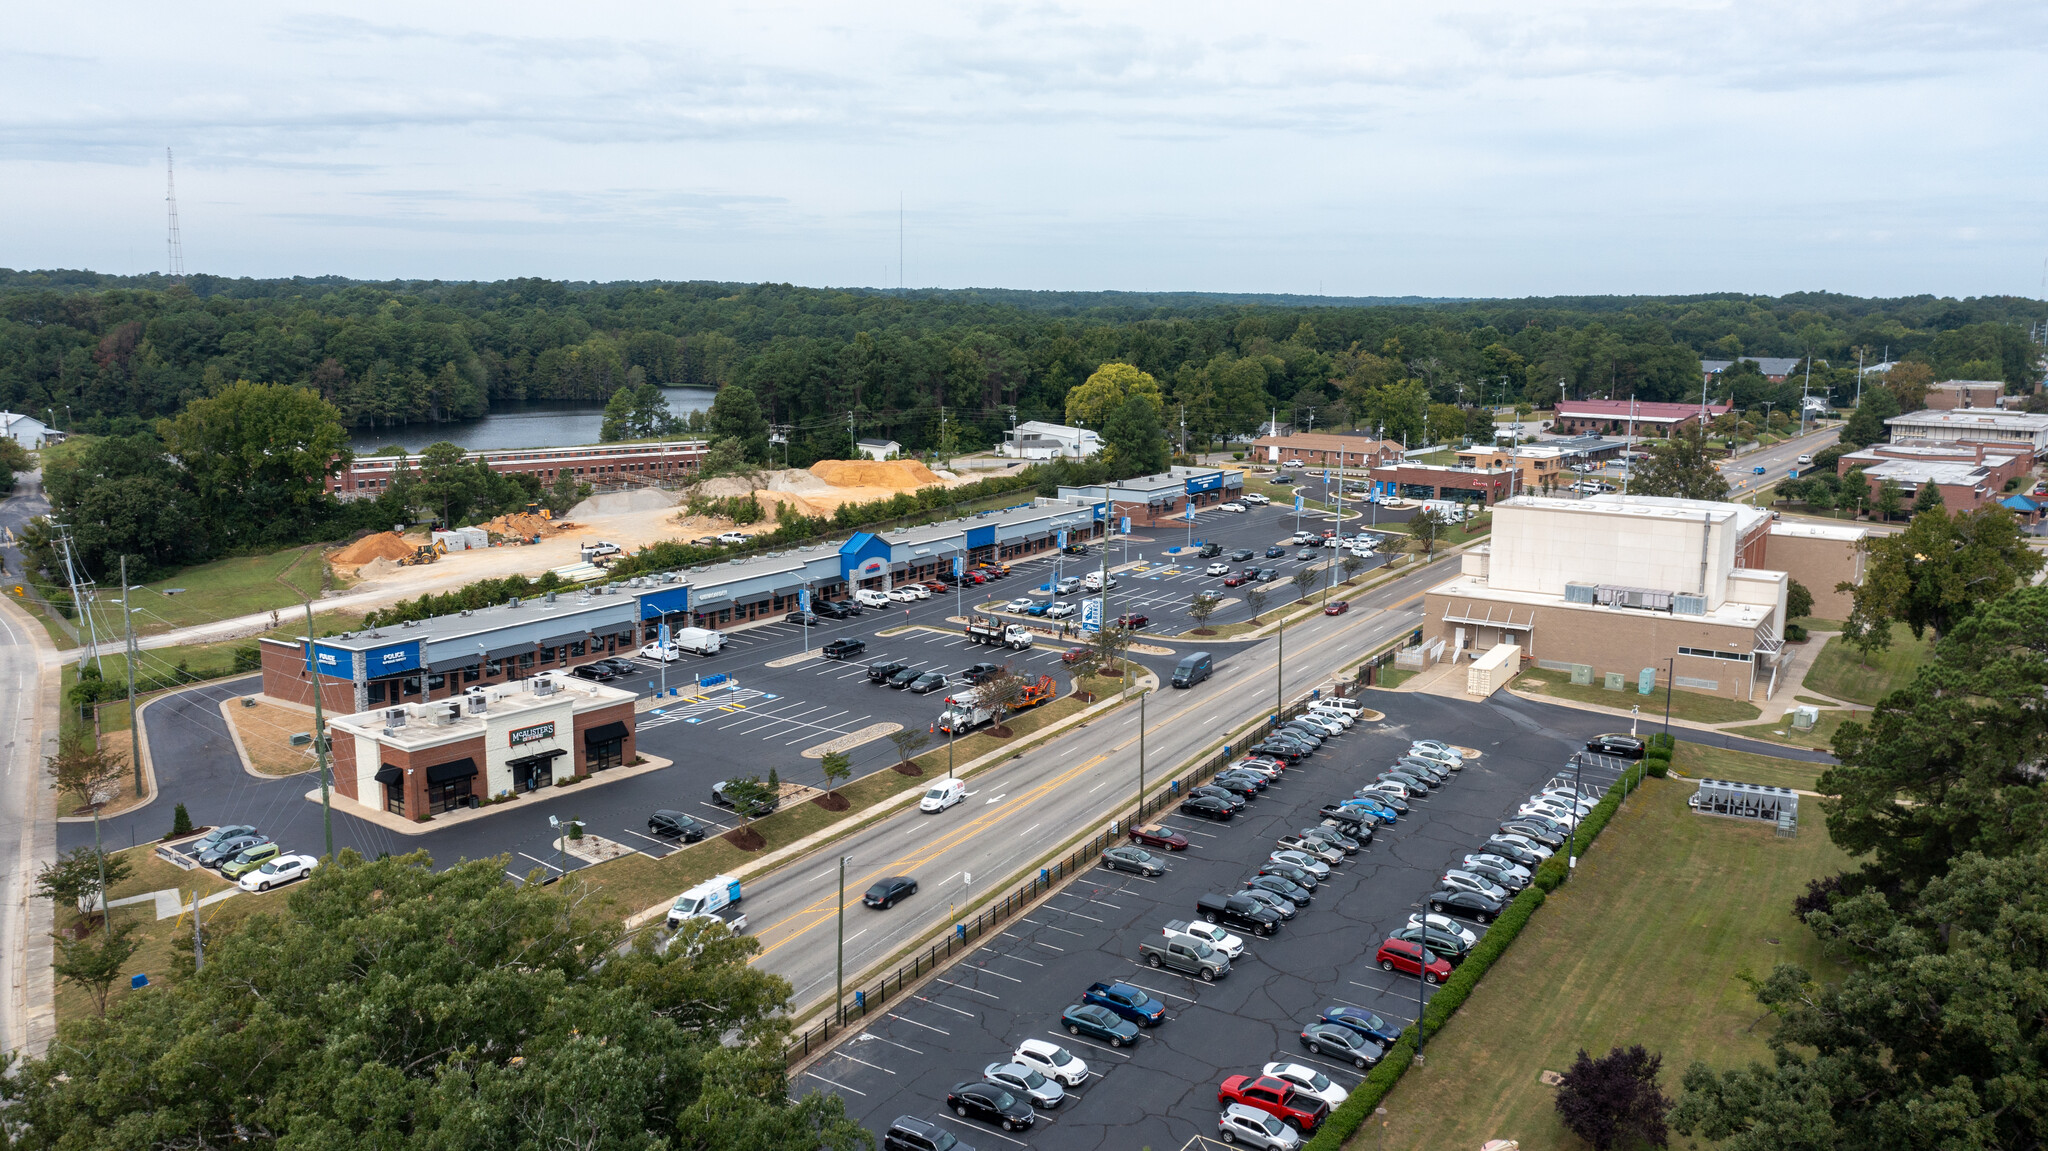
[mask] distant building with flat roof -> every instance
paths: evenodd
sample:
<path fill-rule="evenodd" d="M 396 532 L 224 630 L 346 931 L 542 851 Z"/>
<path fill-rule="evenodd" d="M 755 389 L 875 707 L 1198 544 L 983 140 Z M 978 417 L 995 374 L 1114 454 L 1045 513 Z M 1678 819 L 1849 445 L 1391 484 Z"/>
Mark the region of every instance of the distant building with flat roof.
<path fill-rule="evenodd" d="M 1895 444 L 1903 442 L 1981 444 L 1989 447 L 2021 450 L 2036 459 L 2048 457 L 2048 414 L 2041 414 L 1972 408 L 1952 410 L 1927 409 L 1889 418 L 1885 421 Z"/>

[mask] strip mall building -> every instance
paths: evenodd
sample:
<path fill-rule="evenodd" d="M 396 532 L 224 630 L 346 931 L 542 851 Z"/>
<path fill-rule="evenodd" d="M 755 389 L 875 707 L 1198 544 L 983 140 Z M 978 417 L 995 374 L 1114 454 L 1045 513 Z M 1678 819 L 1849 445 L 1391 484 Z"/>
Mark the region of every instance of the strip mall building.
<path fill-rule="evenodd" d="M 843 599 L 862 588 L 886 589 L 898 583 L 929 580 L 960 566 L 1026 557 L 1100 536 L 1107 505 L 1099 500 L 1039 500 L 1030 505 L 883 534 L 859 533 L 837 544 L 821 543 L 743 560 L 508 601 L 488 608 L 318 639 L 260 640 L 264 695 L 310 705 L 317 685 L 323 708 L 337 716 L 450 699 L 611 656 L 628 655 L 655 638 L 660 625 L 730 628 L 796 611 L 801 591 L 827 599 Z"/>

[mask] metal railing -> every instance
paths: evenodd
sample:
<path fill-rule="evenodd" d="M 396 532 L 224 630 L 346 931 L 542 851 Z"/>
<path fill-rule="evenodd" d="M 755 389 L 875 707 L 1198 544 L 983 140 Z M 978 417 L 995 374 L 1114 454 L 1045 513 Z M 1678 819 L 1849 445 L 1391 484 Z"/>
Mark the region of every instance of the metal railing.
<path fill-rule="evenodd" d="M 1302 713 L 1310 702 L 1323 696 L 1320 688 L 1252 727 L 1242 738 L 1242 743 L 1228 745 L 1168 782 L 1165 788 L 1145 797 L 1127 818 L 1112 818 L 1109 830 L 1096 834 L 1065 857 L 1043 867 L 1023 885 L 987 905 L 972 918 L 956 922 L 949 933 L 867 987 L 853 991 L 851 1002 L 843 1004 L 844 1024 L 839 1021 L 840 1012 L 829 1010 L 824 1021 L 795 1037 L 785 1048 L 786 1067 L 832 1045 L 845 1032 L 954 956 L 975 947 L 982 938 L 1030 905 L 1036 898 L 1091 865 L 1104 849 L 1122 842 L 1128 828 L 1182 800 L 1186 793 L 1244 754 L 1237 748 L 1252 744 L 1285 721 Z"/>

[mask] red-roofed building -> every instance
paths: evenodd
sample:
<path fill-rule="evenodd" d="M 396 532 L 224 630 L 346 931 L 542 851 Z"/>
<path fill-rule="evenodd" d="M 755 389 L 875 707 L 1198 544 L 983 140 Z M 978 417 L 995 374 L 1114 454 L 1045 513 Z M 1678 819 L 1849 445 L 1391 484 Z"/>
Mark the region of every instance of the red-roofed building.
<path fill-rule="evenodd" d="M 1624 400 L 1562 400 L 1556 403 L 1552 431 L 1559 433 L 1589 433 L 1605 435 L 1629 435 L 1632 428 L 1637 437 L 1665 437 L 1700 421 L 1701 405 L 1681 403 L 1658 403 Z M 1705 406 L 1708 420 L 1731 410 L 1725 402 Z"/>

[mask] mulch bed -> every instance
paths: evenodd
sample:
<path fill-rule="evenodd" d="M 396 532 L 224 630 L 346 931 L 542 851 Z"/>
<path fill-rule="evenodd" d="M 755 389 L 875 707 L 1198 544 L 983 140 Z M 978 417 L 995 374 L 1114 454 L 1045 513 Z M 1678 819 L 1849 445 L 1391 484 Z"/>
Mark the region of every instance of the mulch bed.
<path fill-rule="evenodd" d="M 812 798 L 810 802 L 828 811 L 838 812 L 848 810 L 851 806 L 850 801 L 835 792 L 827 792 Z"/>
<path fill-rule="evenodd" d="M 749 826 L 733 830 L 724 834 L 722 838 L 731 845 L 742 851 L 758 851 L 766 846 L 766 840 L 762 835 Z"/>
<path fill-rule="evenodd" d="M 900 762 L 892 766 L 893 770 L 906 776 L 917 777 L 923 774 L 921 768 L 914 762 Z"/>

